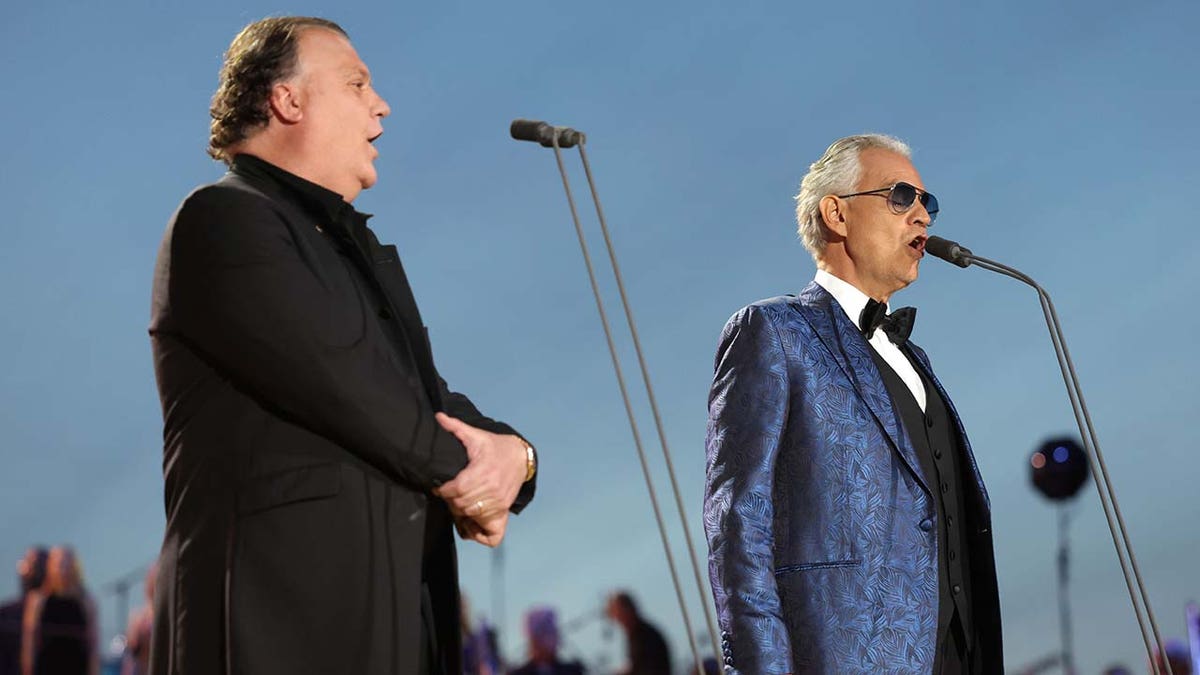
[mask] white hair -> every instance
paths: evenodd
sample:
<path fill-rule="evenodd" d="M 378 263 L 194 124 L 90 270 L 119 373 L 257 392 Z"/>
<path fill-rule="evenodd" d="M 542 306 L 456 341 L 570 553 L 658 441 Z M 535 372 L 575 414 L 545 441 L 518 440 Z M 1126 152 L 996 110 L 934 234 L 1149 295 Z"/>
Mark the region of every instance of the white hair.
<path fill-rule="evenodd" d="M 802 180 L 799 192 L 795 197 L 798 232 L 804 246 L 817 261 L 827 244 L 826 227 L 819 205 L 822 198 L 828 195 L 848 194 L 855 191 L 862 172 L 860 157 L 862 151 L 871 148 L 880 148 L 911 158 L 910 147 L 898 138 L 882 134 L 863 134 L 841 138 L 831 144 L 817 161 L 810 165 L 809 170 Z"/>

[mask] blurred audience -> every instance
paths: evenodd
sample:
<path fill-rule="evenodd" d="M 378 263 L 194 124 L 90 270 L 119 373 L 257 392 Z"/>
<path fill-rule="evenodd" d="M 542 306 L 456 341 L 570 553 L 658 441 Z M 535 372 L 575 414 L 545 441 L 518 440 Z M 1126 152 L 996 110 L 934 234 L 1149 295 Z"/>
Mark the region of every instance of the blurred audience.
<path fill-rule="evenodd" d="M 154 613 L 154 594 L 158 567 L 156 562 L 149 566 L 144 581 L 144 590 L 145 604 L 130 616 L 126 633 L 125 651 L 121 664 L 121 675 L 149 675 L 149 656 Z"/>
<path fill-rule="evenodd" d="M 43 547 L 35 546 L 27 550 L 16 566 L 20 591 L 18 596 L 0 606 L 0 675 L 17 675 L 21 672 L 20 661 L 23 619 L 27 600 L 31 592 L 45 584 L 48 550 Z"/>
<path fill-rule="evenodd" d="M 47 571 L 43 586 L 30 592 L 24 610 L 21 655 L 21 675 L 99 675 L 98 630 L 95 606 L 84 586 L 81 568 L 72 548 L 58 545 L 50 549 L 47 560 Z"/>
<path fill-rule="evenodd" d="M 1166 673 L 1166 664 L 1169 663 L 1173 675 L 1193 675 L 1192 662 L 1189 645 L 1184 640 L 1178 639 L 1168 639 L 1162 649 L 1156 651 L 1157 668 L 1159 672 Z M 1155 672 L 1154 668 L 1150 668 L 1150 673 Z"/>
<path fill-rule="evenodd" d="M 85 587 L 81 567 L 75 552 L 68 546 L 42 547 L 30 547 L 16 565 L 20 595 L 0 605 L 0 675 L 100 675 L 97 607 Z M 555 610 L 545 605 L 529 609 L 524 621 L 528 661 L 507 672 L 499 651 L 496 631 L 484 620 L 473 627 L 465 595 L 461 611 L 464 653 L 464 675 L 583 675 L 587 671 L 581 662 L 560 660 L 561 635 Z M 672 675 L 669 646 L 660 631 L 642 617 L 631 594 L 621 590 L 608 596 L 603 613 L 621 628 L 626 638 L 628 667 L 618 675 Z M 124 653 L 120 660 L 120 675 L 148 675 L 157 563 L 151 564 L 144 578 L 145 603 L 130 615 L 126 632 Z M 1200 675 L 1193 668 L 1188 643 L 1172 638 L 1156 654 L 1156 668 L 1164 673 L 1168 660 L 1174 675 Z M 710 656 L 703 661 L 701 673 L 709 675 L 720 673 L 720 664 Z M 1103 670 L 1103 675 L 1133 675 L 1129 667 L 1113 664 Z M 118 668 L 115 655 L 105 668 Z"/>
<path fill-rule="evenodd" d="M 460 617 L 462 634 L 463 656 L 462 662 L 464 675 L 498 675 L 503 672 L 504 661 L 501 657 L 495 630 L 485 621 L 480 621 L 477 627 L 472 627 L 470 607 L 466 595 L 460 595 Z"/>
<path fill-rule="evenodd" d="M 560 635 L 554 610 L 547 607 L 537 607 L 528 611 L 525 618 L 525 631 L 528 643 L 529 660 L 522 666 L 510 672 L 510 675 L 583 675 L 584 669 L 580 663 L 560 661 L 558 657 Z"/>
<path fill-rule="evenodd" d="M 628 659 L 628 667 L 621 675 L 671 675 L 671 662 L 669 648 L 661 632 L 642 618 L 632 597 L 626 592 L 616 592 L 609 597 L 606 607 L 606 614 L 623 629 L 626 636 Z"/>

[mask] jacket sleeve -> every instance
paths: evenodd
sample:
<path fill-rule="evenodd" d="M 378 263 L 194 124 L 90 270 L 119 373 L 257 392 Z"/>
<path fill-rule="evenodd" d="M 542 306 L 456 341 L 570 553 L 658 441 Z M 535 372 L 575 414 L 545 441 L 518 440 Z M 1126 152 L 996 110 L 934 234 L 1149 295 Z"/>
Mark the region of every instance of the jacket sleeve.
<path fill-rule="evenodd" d="M 348 300 L 333 291 L 303 254 L 285 220 L 265 198 L 233 187 L 211 186 L 193 193 L 179 209 L 168 232 L 167 265 L 160 265 L 159 274 L 167 274 L 168 303 L 172 329 L 226 378 L 273 412 L 328 439 L 399 480 L 426 490 L 451 479 L 466 465 L 465 448 L 433 419 L 434 412 L 414 374 L 404 372 L 386 346 L 361 338 L 344 345 L 329 336 L 343 334 L 345 312 L 339 306 Z M 360 321 L 373 320 L 365 311 Z"/>
<path fill-rule="evenodd" d="M 723 331 L 716 357 L 715 375 L 710 393 L 706 445 L 707 463 L 703 514 L 709 549 L 709 569 L 722 637 L 726 672 L 771 675 L 793 673 L 788 636 L 774 574 L 773 529 L 774 508 L 772 495 L 777 455 L 787 417 L 789 395 L 786 359 L 777 332 L 768 315 L 752 305 L 732 317 Z"/>
<path fill-rule="evenodd" d="M 494 433 L 515 435 L 529 442 L 509 425 L 483 415 L 466 395 L 450 390 L 445 380 L 438 377 L 444 412 L 468 424 Z M 523 484 L 510 510 L 518 515 L 533 498 L 536 491 L 537 474 L 531 480 Z"/>

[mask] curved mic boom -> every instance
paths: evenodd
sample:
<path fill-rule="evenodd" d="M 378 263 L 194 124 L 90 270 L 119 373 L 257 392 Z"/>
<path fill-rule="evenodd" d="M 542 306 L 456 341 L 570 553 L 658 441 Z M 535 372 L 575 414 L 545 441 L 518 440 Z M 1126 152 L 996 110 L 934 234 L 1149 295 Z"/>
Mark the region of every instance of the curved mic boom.
<path fill-rule="evenodd" d="M 1092 474 L 1126 583 L 1145 646 L 1154 672 L 1160 672 L 1155 659 L 1153 644 L 1162 645 L 1161 636 L 1132 547 L 1091 418 L 1070 356 L 1056 311 L 1048 294 L 1034 279 L 1014 268 L 974 254 L 956 242 L 934 236 L 927 238 L 925 250 L 935 256 L 963 268 L 972 265 L 1016 279 L 1034 288 L 1038 294 L 1076 420 L 1092 470 Z M 1163 669 L 1167 675 L 1174 675 L 1168 662 Z"/>

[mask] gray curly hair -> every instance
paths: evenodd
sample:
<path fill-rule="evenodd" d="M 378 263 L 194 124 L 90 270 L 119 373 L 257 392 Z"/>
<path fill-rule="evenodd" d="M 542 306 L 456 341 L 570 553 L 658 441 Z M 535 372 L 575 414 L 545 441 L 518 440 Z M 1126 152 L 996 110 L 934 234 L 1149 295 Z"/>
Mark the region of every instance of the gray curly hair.
<path fill-rule="evenodd" d="M 862 134 L 841 138 L 831 144 L 817 161 L 810 165 L 809 170 L 802 180 L 799 192 L 795 197 L 798 232 L 804 246 L 817 261 L 827 244 L 827 229 L 819 208 L 820 200 L 827 195 L 845 194 L 855 191 L 862 172 L 860 158 L 861 152 L 869 148 L 880 148 L 911 158 L 910 147 L 898 138 L 882 134 Z"/>

